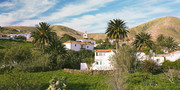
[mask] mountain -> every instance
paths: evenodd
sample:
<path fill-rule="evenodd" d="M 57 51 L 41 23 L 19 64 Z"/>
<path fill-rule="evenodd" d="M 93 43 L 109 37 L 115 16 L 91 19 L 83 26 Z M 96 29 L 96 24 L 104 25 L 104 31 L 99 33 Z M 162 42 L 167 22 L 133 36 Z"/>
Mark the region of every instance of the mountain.
<path fill-rule="evenodd" d="M 140 25 L 133 28 L 129 29 L 130 32 L 129 35 L 128 35 L 131 40 L 134 39 L 132 38 L 136 36 L 135 35 L 141 32 L 143 32 L 150 33 L 152 37 L 152 41 L 153 40 L 155 41 L 158 36 L 158 35 L 163 34 L 165 36 L 170 36 L 174 38 L 177 42 L 180 42 L 180 18 L 174 17 L 161 17 L 163 18 L 159 18 L 148 22 Z"/>
<path fill-rule="evenodd" d="M 132 43 L 133 39 L 134 40 L 135 35 L 141 32 L 151 33 L 150 34 L 152 35 L 152 39 L 155 41 L 158 36 L 158 35 L 162 34 L 166 36 L 170 36 L 174 38 L 177 42 L 180 42 L 180 18 L 174 17 L 162 17 L 148 22 L 137 26 L 129 29 L 130 33 L 129 32 L 128 37 Z M 66 26 L 58 25 L 52 25 L 53 29 L 57 34 L 58 36 L 62 36 L 64 34 L 68 34 L 78 39 L 82 38 L 82 35 L 83 33 L 67 27 Z M 31 32 L 36 29 L 35 28 L 35 27 L 18 26 L 11 26 L 7 27 L 3 27 L 5 28 L 12 29 L 16 29 L 20 30 L 24 32 Z M 92 38 L 96 40 L 100 39 L 104 39 L 106 38 L 106 34 L 102 33 L 89 33 L 88 36 L 90 38 Z"/>
<path fill-rule="evenodd" d="M 81 37 L 83 33 L 81 32 L 79 32 L 73 29 L 69 28 L 65 26 L 59 25 L 51 25 L 51 27 L 52 27 L 54 32 L 56 32 L 58 36 L 62 36 L 64 34 L 68 34 L 76 38 L 81 38 Z M 10 29 L 14 29 L 22 31 L 24 33 L 32 32 L 33 31 L 37 29 L 35 27 L 21 26 L 10 26 L 6 27 L 3 27 L 9 30 Z"/>

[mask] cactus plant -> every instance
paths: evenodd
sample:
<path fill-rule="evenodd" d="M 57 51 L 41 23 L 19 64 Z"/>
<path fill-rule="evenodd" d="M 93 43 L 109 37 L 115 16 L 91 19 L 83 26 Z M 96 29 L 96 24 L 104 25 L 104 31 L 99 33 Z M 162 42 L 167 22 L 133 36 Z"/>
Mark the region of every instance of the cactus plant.
<path fill-rule="evenodd" d="M 67 77 L 64 78 L 63 76 L 61 80 L 57 80 L 59 79 L 57 77 L 53 77 L 49 82 L 50 84 L 47 90 L 65 90 L 67 85 L 66 81 L 67 79 Z"/>

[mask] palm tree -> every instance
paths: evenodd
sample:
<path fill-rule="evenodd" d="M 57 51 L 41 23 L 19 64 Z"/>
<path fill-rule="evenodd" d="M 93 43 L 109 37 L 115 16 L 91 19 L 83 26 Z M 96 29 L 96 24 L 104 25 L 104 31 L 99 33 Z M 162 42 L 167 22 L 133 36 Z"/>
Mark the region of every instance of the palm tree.
<path fill-rule="evenodd" d="M 165 39 L 165 47 L 166 47 L 170 50 L 175 49 L 177 46 L 177 44 L 173 38 L 169 36 L 169 37 Z"/>
<path fill-rule="evenodd" d="M 142 50 L 147 47 L 151 49 L 152 49 L 153 41 L 149 39 L 151 39 L 151 35 L 150 34 L 141 32 L 141 34 L 140 32 L 137 36 L 136 34 L 136 39 L 133 43 L 133 44 L 136 48 L 138 50 Z"/>
<path fill-rule="evenodd" d="M 53 30 L 52 29 L 48 23 L 44 22 L 40 22 L 39 25 L 36 25 L 36 31 L 32 32 L 31 37 L 35 38 L 33 40 L 33 41 L 36 47 L 39 47 L 43 49 L 43 51 L 44 51 L 46 43 L 48 45 L 51 40 L 56 36 L 56 33 L 51 31 Z"/>
<path fill-rule="evenodd" d="M 55 39 L 52 39 L 50 43 L 48 44 L 51 44 L 47 47 L 46 51 L 47 49 L 47 53 L 48 52 L 55 55 L 64 55 L 66 52 L 66 50 L 64 46 L 66 45 L 62 45 L 64 44 L 57 38 L 53 38 Z"/>
<path fill-rule="evenodd" d="M 109 23 L 108 21 L 108 27 L 106 31 L 107 37 L 110 39 L 116 39 L 116 49 L 118 49 L 118 45 L 119 47 L 118 43 L 120 40 L 124 40 L 125 37 L 127 37 L 127 33 L 130 31 L 126 30 L 127 28 L 125 21 L 120 19 L 113 19 L 112 21 L 111 19 Z"/>

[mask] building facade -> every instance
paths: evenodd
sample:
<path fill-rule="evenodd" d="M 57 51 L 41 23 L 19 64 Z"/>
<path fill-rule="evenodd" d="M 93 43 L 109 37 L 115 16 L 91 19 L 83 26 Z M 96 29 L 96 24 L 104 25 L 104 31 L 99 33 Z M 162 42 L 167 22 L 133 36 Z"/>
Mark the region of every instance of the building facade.
<path fill-rule="evenodd" d="M 98 49 L 94 51 L 95 53 L 95 62 L 93 63 L 91 68 L 89 69 L 94 70 L 113 70 L 113 66 L 110 59 L 113 54 L 114 56 L 114 50 L 108 49 Z"/>
<path fill-rule="evenodd" d="M 66 41 L 68 42 L 64 42 L 65 47 L 68 49 L 70 49 L 76 51 L 80 51 L 81 49 L 85 49 L 89 50 L 94 51 L 94 45 L 90 43 L 86 42 L 70 41 Z"/>

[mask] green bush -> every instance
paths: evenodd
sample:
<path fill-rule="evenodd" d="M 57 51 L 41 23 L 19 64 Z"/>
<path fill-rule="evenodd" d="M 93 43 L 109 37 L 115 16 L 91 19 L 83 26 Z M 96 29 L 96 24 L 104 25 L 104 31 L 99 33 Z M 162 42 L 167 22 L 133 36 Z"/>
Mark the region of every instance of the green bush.
<path fill-rule="evenodd" d="M 162 69 L 173 69 L 180 70 L 180 59 L 177 60 L 173 62 L 172 62 L 168 60 L 164 61 L 162 65 Z"/>
<path fill-rule="evenodd" d="M 153 73 L 157 73 L 161 71 L 160 67 L 155 61 L 151 60 L 145 60 L 141 63 L 141 67 L 142 71 Z"/>
<path fill-rule="evenodd" d="M 25 41 L 27 38 L 24 36 L 18 36 L 14 39 Z"/>
<path fill-rule="evenodd" d="M 18 64 L 23 62 L 24 61 L 31 60 L 32 57 L 31 50 L 27 48 L 18 46 L 16 46 L 11 48 L 5 53 L 4 58 L 4 62 L 9 65 L 15 66 L 18 65 Z"/>

